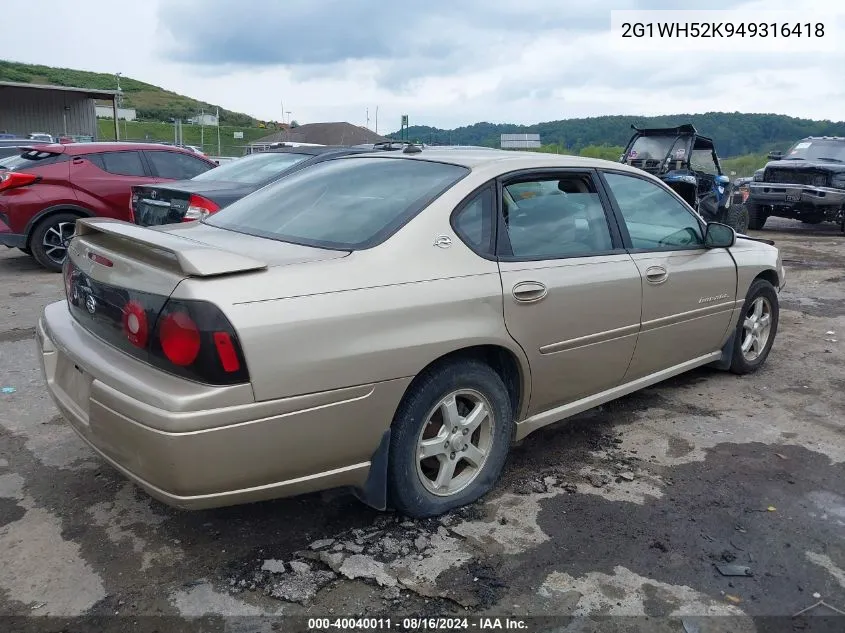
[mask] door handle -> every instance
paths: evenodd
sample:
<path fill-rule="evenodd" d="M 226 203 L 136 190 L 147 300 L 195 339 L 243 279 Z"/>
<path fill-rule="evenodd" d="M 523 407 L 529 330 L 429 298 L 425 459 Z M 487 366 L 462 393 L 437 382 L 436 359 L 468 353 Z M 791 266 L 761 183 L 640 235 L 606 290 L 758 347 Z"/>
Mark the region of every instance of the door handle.
<path fill-rule="evenodd" d="M 512 290 L 512 294 L 515 300 L 523 303 L 527 303 L 539 301 L 546 297 L 548 290 L 544 284 L 538 282 L 528 281 L 516 283 Z"/>
<path fill-rule="evenodd" d="M 646 269 L 645 274 L 647 281 L 652 284 L 663 284 L 668 278 L 668 273 L 666 269 L 661 266 L 653 266 Z"/>

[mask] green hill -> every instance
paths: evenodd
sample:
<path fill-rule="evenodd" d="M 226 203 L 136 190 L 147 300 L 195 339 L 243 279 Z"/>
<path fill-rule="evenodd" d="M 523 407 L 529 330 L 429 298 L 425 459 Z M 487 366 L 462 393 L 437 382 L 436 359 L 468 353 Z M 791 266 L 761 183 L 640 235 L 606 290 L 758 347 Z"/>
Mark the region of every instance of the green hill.
<path fill-rule="evenodd" d="M 190 98 L 141 81 L 121 76 L 120 85 L 124 95 L 123 106 L 135 108 L 139 118 L 151 121 L 166 121 L 170 118 L 180 118 L 184 119 L 197 115 L 203 109 L 207 114 L 216 112 L 217 105 Z M 20 63 L 0 59 L 0 81 L 11 81 L 25 83 L 35 83 L 96 89 L 112 90 L 116 89 L 116 80 L 113 74 L 91 72 L 78 70 Z M 256 127 L 257 121 L 249 115 L 220 108 L 220 119 L 221 125 L 240 127 Z"/>
<path fill-rule="evenodd" d="M 448 130 L 424 126 L 413 126 L 408 129 L 410 139 L 433 144 L 456 144 L 498 146 L 500 135 L 506 133 L 539 133 L 543 144 L 568 153 L 575 153 L 589 146 L 624 146 L 630 137 L 632 123 L 642 127 L 669 127 L 691 122 L 700 133 L 713 138 L 718 152 L 723 157 L 734 157 L 751 154 L 764 154 L 774 149 L 785 149 L 797 140 L 810 135 L 834 135 L 845 136 L 845 122 L 818 121 L 775 114 L 763 114 L 710 112 L 702 114 L 682 114 L 648 117 L 620 115 L 550 121 L 529 125 L 480 123 Z M 399 132 L 388 135 L 399 139 Z"/>

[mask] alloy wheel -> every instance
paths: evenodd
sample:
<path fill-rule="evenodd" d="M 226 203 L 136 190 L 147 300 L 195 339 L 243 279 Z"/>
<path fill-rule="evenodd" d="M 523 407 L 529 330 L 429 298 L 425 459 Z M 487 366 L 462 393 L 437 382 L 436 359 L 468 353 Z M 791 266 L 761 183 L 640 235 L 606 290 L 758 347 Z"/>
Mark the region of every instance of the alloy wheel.
<path fill-rule="evenodd" d="M 767 298 L 760 296 L 754 300 L 746 313 L 743 323 L 743 338 L 741 346 L 741 351 L 746 361 L 753 362 L 763 353 L 769 340 L 772 322 L 772 307 Z"/>
<path fill-rule="evenodd" d="M 495 422 L 492 406 L 482 394 L 473 390 L 458 390 L 447 395 L 429 412 L 418 439 L 417 462 L 417 472 L 421 482 L 428 491 L 437 496 L 450 496 L 466 488 L 476 479 L 482 470 L 493 447 Z"/>

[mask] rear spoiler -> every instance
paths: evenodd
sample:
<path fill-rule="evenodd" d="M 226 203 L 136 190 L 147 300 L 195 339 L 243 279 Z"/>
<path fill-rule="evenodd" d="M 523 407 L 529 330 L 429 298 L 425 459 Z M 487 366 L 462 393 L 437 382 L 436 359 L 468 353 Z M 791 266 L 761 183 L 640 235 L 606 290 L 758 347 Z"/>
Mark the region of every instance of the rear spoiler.
<path fill-rule="evenodd" d="M 268 269 L 266 263 L 229 251 L 213 247 L 182 237 L 117 220 L 106 218 L 84 218 L 76 221 L 74 236 L 104 234 L 145 246 L 159 253 L 163 251 L 177 262 L 180 269 L 185 275 L 197 277 L 207 277 L 242 272 Z"/>

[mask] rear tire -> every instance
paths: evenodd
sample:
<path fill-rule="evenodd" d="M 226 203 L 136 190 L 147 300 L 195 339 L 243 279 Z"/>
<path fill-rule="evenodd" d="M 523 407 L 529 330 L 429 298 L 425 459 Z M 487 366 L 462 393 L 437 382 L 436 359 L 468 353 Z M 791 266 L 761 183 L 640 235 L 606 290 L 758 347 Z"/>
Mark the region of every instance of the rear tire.
<path fill-rule="evenodd" d="M 433 367 L 418 376 L 400 404 L 392 425 L 387 483 L 389 504 L 402 514 L 416 518 L 436 516 L 475 501 L 490 491 L 500 475 L 506 460 L 514 428 L 514 416 L 508 391 L 500 376 L 485 363 L 475 360 L 459 360 Z"/>
<path fill-rule="evenodd" d="M 39 264 L 46 269 L 53 272 L 61 272 L 63 263 L 67 253 L 67 248 L 61 243 L 73 234 L 76 220 L 81 216 L 73 213 L 59 213 L 45 218 L 38 223 L 32 232 L 30 243 L 30 248 L 32 255 Z"/>
<path fill-rule="evenodd" d="M 755 372 L 762 366 L 769 354 L 777 333 L 779 318 L 779 306 L 777 292 L 771 283 L 763 279 L 757 279 L 752 284 L 748 291 L 735 332 L 732 359 L 730 372 L 741 375 Z"/>
<path fill-rule="evenodd" d="M 764 209 L 759 205 L 746 203 L 749 219 L 748 228 L 752 230 L 762 230 L 768 218 L 768 216 Z"/>
<path fill-rule="evenodd" d="M 734 204 L 725 212 L 725 223 L 733 228 L 738 233 L 745 234 L 748 230 L 750 222 L 749 212 L 745 204 Z"/>
<path fill-rule="evenodd" d="M 822 216 L 818 216 L 814 217 L 801 218 L 801 222 L 806 224 L 815 225 L 822 223 L 826 219 Z"/>

